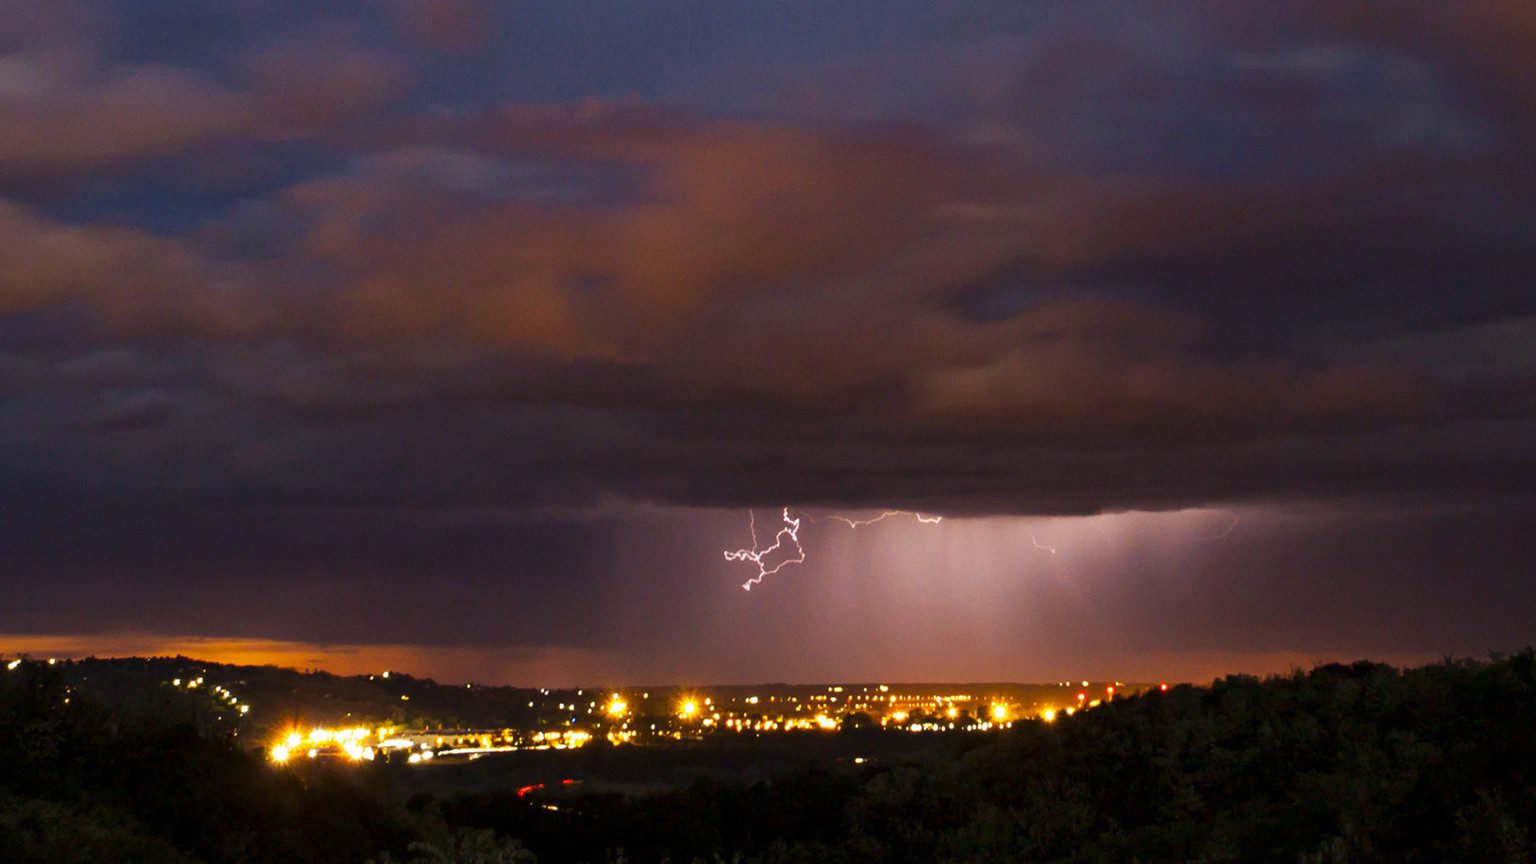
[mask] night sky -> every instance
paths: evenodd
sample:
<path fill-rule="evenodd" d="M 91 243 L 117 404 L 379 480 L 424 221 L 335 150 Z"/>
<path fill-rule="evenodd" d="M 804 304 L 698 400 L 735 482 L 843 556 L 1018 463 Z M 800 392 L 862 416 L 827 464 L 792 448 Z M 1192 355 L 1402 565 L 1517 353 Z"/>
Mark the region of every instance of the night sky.
<path fill-rule="evenodd" d="M 0 652 L 173 653 L 354 671 L 390 666 L 446 679 L 532 684 L 860 680 L 1194 679 L 1358 656 L 1407 663 L 1536 643 L 1536 11 L 1528 0 L 1211 2 L 527 2 L 263 0 L 0 0 Z M 807 558 L 742 591 L 757 567 L 722 556 L 774 531 L 789 505 Z M 904 513 L 855 530 L 831 517 L 870 518 L 890 508 L 945 517 L 931 525 Z"/>

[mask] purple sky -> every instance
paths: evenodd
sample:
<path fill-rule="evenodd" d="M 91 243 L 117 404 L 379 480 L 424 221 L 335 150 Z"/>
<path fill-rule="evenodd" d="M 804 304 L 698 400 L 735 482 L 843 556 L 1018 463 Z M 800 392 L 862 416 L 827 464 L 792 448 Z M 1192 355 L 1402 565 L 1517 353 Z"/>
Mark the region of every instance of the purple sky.
<path fill-rule="evenodd" d="M 1524 1 L 1231 3 L 837 3 L 121 2 L 0 0 L 0 618 L 0 651 L 181 651 L 354 669 L 387 661 L 446 678 L 532 683 L 866 679 L 1190 678 L 1356 656 L 1405 661 L 1526 646 L 1536 614 L 1536 94 L 1525 58 L 1536 39 L 1536 12 Z M 723 558 L 786 506 L 802 517 L 805 560 L 742 592 L 755 567 Z M 944 515 L 939 525 L 899 517 L 854 530 L 829 518 L 889 509 Z"/>

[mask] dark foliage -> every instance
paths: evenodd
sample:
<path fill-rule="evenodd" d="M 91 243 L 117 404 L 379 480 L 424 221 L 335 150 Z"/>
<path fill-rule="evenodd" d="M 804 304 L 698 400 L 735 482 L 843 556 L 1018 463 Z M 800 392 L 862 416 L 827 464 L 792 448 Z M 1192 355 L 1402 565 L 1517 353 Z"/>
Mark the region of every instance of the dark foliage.
<path fill-rule="evenodd" d="M 622 855 L 631 862 L 708 860 L 886 862 L 1527 862 L 1536 807 L 1536 689 L 1531 652 L 1487 663 L 1452 662 L 1404 672 L 1378 664 L 1333 665 L 1266 681 L 1244 676 L 1122 699 L 1051 724 L 1030 721 L 953 757 L 861 772 L 811 772 L 745 788 L 704 782 L 665 795 L 635 798 L 588 796 L 555 813 L 490 793 L 457 796 L 437 804 L 447 821 L 489 828 L 520 838 L 545 861 L 600 861 Z"/>
<path fill-rule="evenodd" d="M 67 686 L 60 672 L 44 664 L 30 663 L 0 675 L 0 861 L 9 862 L 257 862 L 362 861 L 381 850 L 404 847 L 413 835 L 404 817 L 364 777 L 317 771 L 304 776 L 270 770 L 258 756 L 236 745 L 230 733 L 195 722 L 196 713 L 172 696 L 134 711 L 99 699 L 90 691 Z"/>
<path fill-rule="evenodd" d="M 216 725 L 201 724 L 171 697 L 127 708 L 69 687 L 43 663 L 0 674 L 0 862 L 196 862 L 528 861 L 563 862 L 1117 862 L 1500 862 L 1529 862 L 1536 807 L 1536 657 L 1527 652 L 1487 662 L 1450 662 L 1405 672 L 1377 664 L 1332 665 L 1265 681 L 1243 676 L 1122 699 L 1053 723 L 1022 722 L 1004 734 L 960 737 L 946 756 L 856 768 L 849 764 L 793 773 L 759 784 L 703 778 L 682 789 L 650 795 L 587 794 L 520 797 L 508 790 L 423 794 L 404 805 L 394 795 L 388 767 L 346 772 L 274 770 Z M 853 722 L 840 735 L 896 735 Z"/>

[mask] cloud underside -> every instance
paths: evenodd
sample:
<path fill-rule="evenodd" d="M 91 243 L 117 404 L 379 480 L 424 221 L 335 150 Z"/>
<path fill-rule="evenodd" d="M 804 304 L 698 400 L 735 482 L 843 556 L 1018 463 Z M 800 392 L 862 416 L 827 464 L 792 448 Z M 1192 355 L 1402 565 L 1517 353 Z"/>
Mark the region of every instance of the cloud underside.
<path fill-rule="evenodd" d="M 1438 6 L 1295 5 L 1297 32 L 1272 33 L 1235 8 L 1189 28 L 1202 45 L 1194 70 L 1112 35 L 1073 32 L 1072 49 L 985 42 L 964 54 L 978 74 L 924 83 L 966 110 L 960 116 L 886 117 L 853 86 L 782 109 L 727 110 L 657 97 L 420 105 L 407 55 L 482 51 L 486 10 L 469 3 L 445 19 L 405 3 L 390 20 L 410 52 L 369 43 L 344 26 L 309 38 L 342 43 L 323 64 L 273 39 L 242 46 L 219 72 L 121 57 L 106 36 L 26 14 L 0 40 L 0 191 L 0 474 L 31 510 L 132 507 L 129 502 L 536 509 L 620 498 L 688 505 L 811 504 L 914 507 L 952 513 L 1075 513 L 1249 500 L 1525 496 L 1530 488 L 1536 207 L 1531 152 L 1536 95 L 1508 43 L 1534 29 L 1528 5 L 1487 0 L 1444 22 Z M 1125 141 L 1091 121 L 1123 111 L 1133 95 L 1149 112 L 1207 111 L 1196 164 L 1170 140 Z M 1412 105 L 1360 115 L 1341 79 L 1419 82 Z M 218 201 L 170 226 L 108 194 L 135 185 L 170 198 Z"/>

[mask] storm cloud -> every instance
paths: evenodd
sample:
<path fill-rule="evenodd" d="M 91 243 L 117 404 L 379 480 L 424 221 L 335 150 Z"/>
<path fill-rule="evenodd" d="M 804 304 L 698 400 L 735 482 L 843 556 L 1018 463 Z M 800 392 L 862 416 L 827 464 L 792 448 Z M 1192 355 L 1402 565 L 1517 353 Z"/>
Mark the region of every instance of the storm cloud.
<path fill-rule="evenodd" d="M 321 640 L 325 604 L 375 580 L 407 593 L 431 572 L 435 615 L 472 595 L 504 596 L 523 640 L 589 649 L 564 635 L 560 599 L 655 572 L 593 557 L 659 508 L 684 520 L 747 507 L 904 508 L 980 520 L 1227 508 L 1340 513 L 1481 513 L 1525 531 L 1536 475 L 1536 94 L 1521 58 L 1536 17 L 1522 2 L 1207 4 L 974 4 L 946 11 L 915 5 L 609 3 L 577 8 L 470 3 L 0 3 L 0 557 L 15 604 L 0 616 L 0 632 L 172 629 L 174 620 L 120 599 L 183 590 L 211 620 L 186 632 Z M 442 642 L 454 633 L 380 611 L 329 639 Z M 266 590 L 297 598 L 285 619 L 208 611 Z M 1519 561 L 1531 543 L 1507 538 L 1501 561 Z M 1434 581 L 1433 567 L 1404 564 L 1405 579 Z M 494 643 L 488 620 L 459 637 Z"/>

